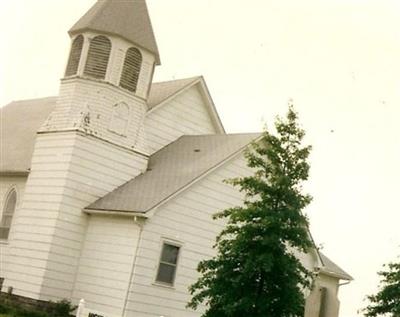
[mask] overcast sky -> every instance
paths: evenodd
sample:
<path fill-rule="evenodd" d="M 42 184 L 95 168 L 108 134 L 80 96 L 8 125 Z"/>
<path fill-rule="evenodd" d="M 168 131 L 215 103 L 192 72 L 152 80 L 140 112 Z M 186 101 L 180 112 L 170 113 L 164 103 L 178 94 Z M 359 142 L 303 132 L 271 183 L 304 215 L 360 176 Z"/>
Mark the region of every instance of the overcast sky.
<path fill-rule="evenodd" d="M 394 0 L 175 0 L 147 0 L 163 64 L 156 69 L 155 80 L 163 80 L 204 75 L 227 132 L 245 132 L 261 130 L 265 122 L 271 124 L 275 116 L 286 112 L 288 100 L 292 98 L 307 134 L 307 140 L 313 147 L 311 162 L 311 176 L 306 188 L 314 196 L 314 200 L 307 210 L 315 240 L 324 246 L 323 251 L 356 279 L 351 284 L 340 288 L 341 317 L 357 316 L 357 310 L 365 306 L 364 296 L 375 291 L 378 279 L 376 273 L 383 263 L 396 259 L 400 252 L 400 210 L 398 201 L 400 196 L 400 127 L 398 123 L 400 112 L 400 2 Z M 67 30 L 96 0 L 0 0 L 0 17 L 1 46 L 0 55 L 0 105 L 16 100 L 57 95 L 59 82 L 64 70 L 70 46 Z"/>

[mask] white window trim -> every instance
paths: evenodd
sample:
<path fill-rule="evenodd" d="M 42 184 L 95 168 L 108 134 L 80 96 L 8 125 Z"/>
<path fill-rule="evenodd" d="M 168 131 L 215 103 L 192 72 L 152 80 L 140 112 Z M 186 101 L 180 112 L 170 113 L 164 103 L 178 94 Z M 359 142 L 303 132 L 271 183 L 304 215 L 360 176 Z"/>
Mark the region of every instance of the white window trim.
<path fill-rule="evenodd" d="M 109 80 L 111 63 L 112 61 L 112 54 L 114 45 L 113 44 L 110 37 L 106 35 L 102 34 L 98 34 L 91 37 L 89 39 L 89 43 L 85 60 L 85 64 L 83 67 L 83 72 L 82 74 L 84 78 L 86 78 L 94 80 L 108 82 Z M 93 76 L 93 74 L 87 74 L 86 72 L 86 68 L 88 64 L 89 58 L 90 49 L 92 48 L 93 41 L 97 38 L 98 38 L 101 37 L 106 38 L 109 42 L 110 45 L 110 49 L 108 53 L 108 57 L 106 66 L 104 70 L 105 71 L 104 76 L 103 78 L 99 77 Z"/>
<path fill-rule="evenodd" d="M 15 207 L 10 224 L 8 237 L 5 239 L 0 238 L 0 243 L 3 244 L 8 244 L 9 238 L 10 240 L 11 231 L 13 224 L 15 220 L 17 211 L 19 206 L 19 192 L 16 184 L 12 184 L 9 188 L 4 196 L 3 195 L 4 198 L 1 210 L 0 219 L 0 223 L 2 222 L 4 214 L 5 207 L 7 202 L 12 191 L 15 191 L 16 197 L 16 202 Z"/>
<path fill-rule="evenodd" d="M 132 114 L 131 107 L 126 102 L 122 101 L 118 102 L 112 106 L 112 110 L 111 119 L 108 125 L 108 131 L 112 132 L 112 133 L 122 137 L 127 137 L 131 120 L 131 112 Z M 120 117 L 116 114 L 116 110 L 115 108 L 121 106 L 119 105 L 123 104 L 127 107 L 128 111 L 128 114 L 123 131 L 116 131 L 113 127 L 114 120 L 119 118 Z"/>
<path fill-rule="evenodd" d="M 136 95 L 138 90 L 138 87 L 140 83 L 140 80 L 143 69 L 143 52 L 139 48 L 134 46 L 130 46 L 125 50 L 124 55 L 123 62 L 121 68 L 121 70 L 119 76 L 118 86 L 128 92 Z M 130 49 L 134 49 L 138 51 L 140 56 L 140 61 L 138 74 L 136 82 L 136 84 L 133 91 L 129 89 L 122 86 L 121 87 L 122 78 L 125 69 L 125 65 L 128 53 Z"/>
<path fill-rule="evenodd" d="M 153 285 L 159 286 L 171 289 L 175 289 L 176 278 L 178 274 L 178 272 L 180 261 L 182 251 L 184 246 L 183 242 L 174 239 L 168 238 L 161 238 L 160 242 L 159 251 L 159 255 L 154 276 L 154 280 Z M 179 249 L 177 260 L 175 268 L 175 272 L 173 282 L 172 284 L 163 282 L 157 281 L 157 277 L 159 270 L 159 269 L 161 262 L 161 258 L 164 244 L 167 244 L 178 247 Z"/>
<path fill-rule="evenodd" d="M 70 47 L 70 52 L 68 56 L 66 67 L 65 66 L 64 78 L 72 78 L 78 76 L 80 73 L 80 69 L 81 61 L 83 57 L 83 53 L 86 42 L 85 36 L 82 34 L 77 34 L 72 40 Z M 67 69 L 70 64 L 70 61 L 71 55 L 73 51 L 73 46 L 74 42 L 81 36 L 83 40 L 78 63 L 77 66 L 75 74 L 67 75 L 66 74 Z"/>

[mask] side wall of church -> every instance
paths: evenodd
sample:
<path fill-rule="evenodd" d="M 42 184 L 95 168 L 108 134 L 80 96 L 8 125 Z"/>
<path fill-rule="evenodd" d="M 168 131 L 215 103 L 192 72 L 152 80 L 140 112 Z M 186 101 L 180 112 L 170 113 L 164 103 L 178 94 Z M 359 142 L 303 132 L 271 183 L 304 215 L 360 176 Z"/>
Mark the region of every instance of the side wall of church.
<path fill-rule="evenodd" d="M 339 315 L 340 302 L 338 298 L 338 294 L 339 282 L 338 278 L 326 275 L 321 273 L 315 283 L 314 287 L 306 301 L 306 306 L 305 317 L 338 317 Z"/>
<path fill-rule="evenodd" d="M 84 244 L 79 262 L 79 266 L 72 299 L 77 304 L 81 298 L 85 299 L 86 305 L 92 309 L 118 316 L 122 316 L 122 311 L 132 271 L 140 230 L 139 226 L 132 217 L 90 215 Z"/>
<path fill-rule="evenodd" d="M 3 278 L 6 274 L 6 266 L 9 260 L 9 246 L 10 242 L 13 238 L 14 225 L 15 220 L 18 216 L 25 189 L 25 185 L 27 180 L 27 176 L 8 176 L 0 175 L 0 220 L 3 214 L 5 201 L 9 192 L 13 189 L 15 189 L 17 193 L 17 202 L 16 207 L 13 218 L 13 222 L 11 225 L 11 231 L 7 240 L 0 240 L 0 277 Z M 6 289 L 3 290 L 6 291 Z"/>
<path fill-rule="evenodd" d="M 64 298 L 71 298 L 75 277 L 87 226 L 87 216 L 81 212 L 83 208 L 145 170 L 148 158 L 88 135 L 75 131 L 38 134 L 32 160 L 31 172 L 25 187 L 25 192 L 21 206 L 13 225 L 14 229 L 13 238 L 9 246 L 8 266 L 3 287 L 12 286 L 15 294 L 43 300 L 56 300 Z"/>
<path fill-rule="evenodd" d="M 249 175 L 253 172 L 247 167 L 246 161 L 241 154 L 215 170 L 203 179 L 156 210 L 155 215 L 146 221 L 141 238 L 140 246 L 137 256 L 133 278 L 129 293 L 126 316 L 143 317 L 153 316 L 198 317 L 204 310 L 204 306 L 194 312 L 186 309 L 185 307 L 189 300 L 188 287 L 197 280 L 198 274 L 196 270 L 198 262 L 215 254 L 214 245 L 216 235 L 224 228 L 224 222 L 220 220 L 216 221 L 211 218 L 214 213 L 233 206 L 240 205 L 243 200 L 243 194 L 228 184 L 222 183 L 224 179 Z M 169 287 L 155 282 L 163 242 L 169 242 L 181 246 L 180 251 L 174 286 Z M 326 303 L 328 311 L 327 317 L 338 317 L 334 313 L 337 301 L 336 295 L 338 280 L 323 276 L 318 279 L 318 285 L 328 288 L 328 295 Z M 315 254 L 297 254 L 304 265 L 312 270 L 316 264 Z M 313 315 L 307 315 L 304 317 L 313 317 Z"/>
<path fill-rule="evenodd" d="M 215 254 L 212 248 L 216 236 L 223 228 L 224 222 L 211 219 L 214 213 L 233 206 L 240 205 L 243 199 L 243 194 L 231 186 L 222 182 L 225 179 L 252 174 L 251 170 L 247 167 L 245 159 L 240 155 L 223 165 L 164 205 L 159 207 L 152 218 L 147 221 L 144 227 L 135 268 L 135 273 L 130 290 L 126 316 L 139 317 L 157 316 L 196 317 L 200 316 L 204 307 L 195 312 L 185 309 L 186 305 L 190 299 L 188 292 L 188 286 L 195 282 L 198 277 L 196 269 L 199 261 L 209 258 Z M 181 246 L 174 287 L 157 284 L 155 280 L 157 272 L 162 245 L 165 240 Z M 313 263 L 312 256 L 303 256 L 304 263 Z"/>
<path fill-rule="evenodd" d="M 155 152 L 166 145 L 177 139 L 182 135 L 213 134 L 217 132 L 211 120 L 203 98 L 198 88 L 194 85 L 186 91 L 178 95 L 167 103 L 158 108 L 156 108 L 148 113 L 145 120 L 145 125 L 148 147 L 151 153 Z"/>
<path fill-rule="evenodd" d="M 223 222 L 213 220 L 212 215 L 216 212 L 232 206 L 241 204 L 243 195 L 231 186 L 221 181 L 233 177 L 249 175 L 249 171 L 243 158 L 238 157 L 216 170 L 182 193 L 159 208 L 151 219 L 147 221 L 143 229 L 141 246 L 136 263 L 135 275 L 130 290 L 126 316 L 144 317 L 151 316 L 199 317 L 201 310 L 193 312 L 186 309 L 185 307 L 190 298 L 188 292 L 188 288 L 198 276 L 196 269 L 198 262 L 214 255 L 213 245 L 217 234 L 223 229 Z M 181 246 L 175 282 L 173 287 L 158 285 L 155 280 L 157 272 L 162 245 L 164 241 L 171 241 Z"/>

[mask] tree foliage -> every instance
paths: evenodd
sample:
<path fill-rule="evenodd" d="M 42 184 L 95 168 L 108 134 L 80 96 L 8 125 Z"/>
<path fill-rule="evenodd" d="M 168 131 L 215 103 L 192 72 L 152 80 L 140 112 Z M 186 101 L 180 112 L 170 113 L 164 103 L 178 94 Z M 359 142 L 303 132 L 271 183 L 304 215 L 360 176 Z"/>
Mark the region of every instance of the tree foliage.
<path fill-rule="evenodd" d="M 293 254 L 293 250 L 308 252 L 313 246 L 308 230 L 308 220 L 302 211 L 311 201 L 311 197 L 302 193 L 302 182 L 308 178 L 309 168 L 307 161 L 311 147 L 301 145 L 305 134 L 298 124 L 296 112 L 290 107 L 285 119 L 278 118 L 275 123 L 277 136 L 266 130 L 258 141 L 254 143 L 246 153 L 247 163 L 255 172 L 251 176 L 233 179 L 228 181 L 245 193 L 243 205 L 230 208 L 216 214 L 214 218 L 224 218 L 228 224 L 219 235 L 214 247 L 217 251 L 217 256 L 199 263 L 198 270 L 201 275 L 197 282 L 189 288 L 192 298 L 187 307 L 195 309 L 203 302 L 207 307 L 203 317 L 241 317 L 245 316 L 260 317 L 270 316 L 279 317 L 304 316 L 304 290 L 311 287 L 312 275 Z"/>
<path fill-rule="evenodd" d="M 400 262 L 398 263 L 390 263 L 387 265 L 383 265 L 388 269 L 378 272 L 378 274 L 381 278 L 380 284 L 380 288 L 377 294 L 368 296 L 367 297 L 371 304 L 365 308 L 365 316 L 371 317 L 382 316 L 400 317 Z"/>

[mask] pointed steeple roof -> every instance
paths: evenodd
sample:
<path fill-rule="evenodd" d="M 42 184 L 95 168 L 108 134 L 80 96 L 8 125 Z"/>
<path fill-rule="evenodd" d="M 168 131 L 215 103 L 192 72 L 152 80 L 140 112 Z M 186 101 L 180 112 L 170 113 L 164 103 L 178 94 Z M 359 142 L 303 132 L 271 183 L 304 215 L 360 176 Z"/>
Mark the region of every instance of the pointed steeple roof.
<path fill-rule="evenodd" d="M 145 0 L 98 0 L 88 12 L 69 30 L 69 34 L 71 35 L 85 31 L 90 30 L 119 36 L 155 54 L 156 58 L 156 63 L 160 65 L 160 59 L 158 50 L 147 8 Z"/>

